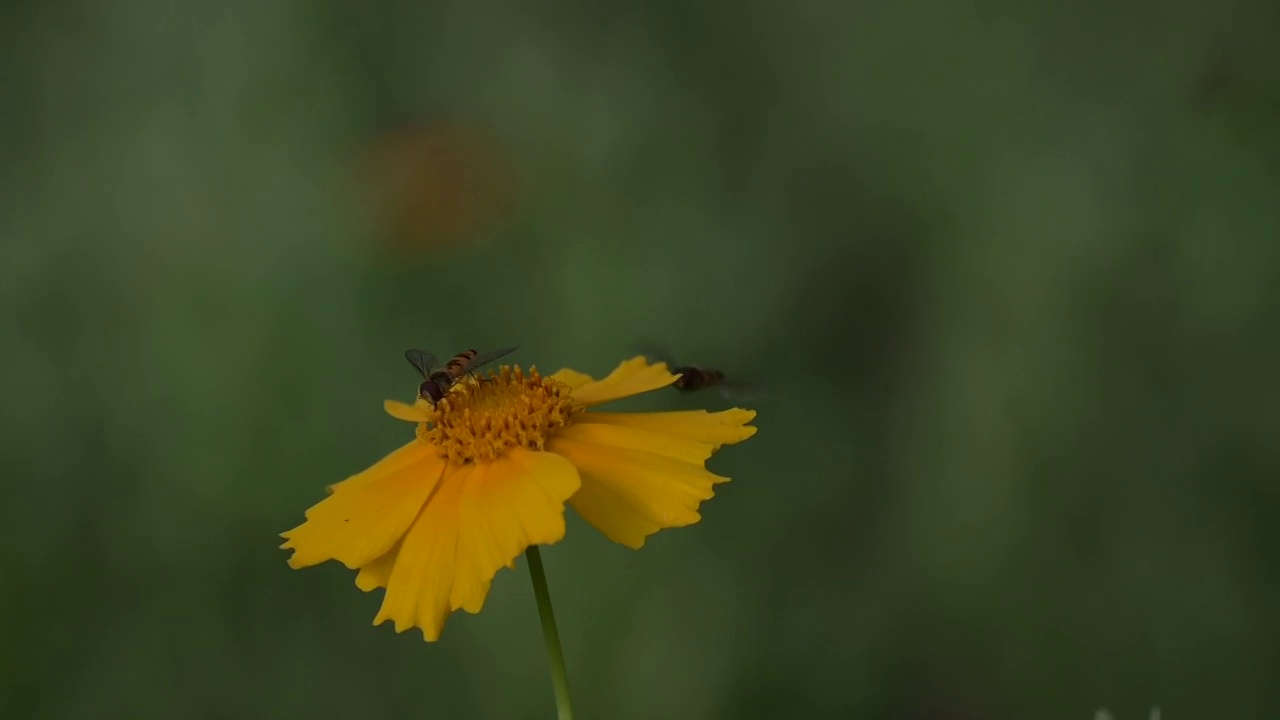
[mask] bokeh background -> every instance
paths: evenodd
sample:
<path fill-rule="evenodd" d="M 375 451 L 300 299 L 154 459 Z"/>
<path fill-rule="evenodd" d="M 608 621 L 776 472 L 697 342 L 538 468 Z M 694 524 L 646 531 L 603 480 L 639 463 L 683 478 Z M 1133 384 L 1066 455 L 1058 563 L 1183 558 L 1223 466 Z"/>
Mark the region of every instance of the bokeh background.
<path fill-rule="evenodd" d="M 639 553 L 611 544 L 573 516 L 566 541 L 544 552 L 581 718 L 1089 718 L 1102 706 L 1128 720 L 1159 706 L 1166 718 L 1280 718 L 1280 523 L 1276 523 L 1280 272 L 1280 12 L 1263 0 L 1111 3 L 640 3 L 193 2 L 7 2 L 0 12 L 0 352 L 3 501 L 0 505 L 0 715 L 6 718 L 545 718 L 554 715 L 548 673 L 526 569 L 500 572 L 483 614 L 452 616 L 439 644 L 370 624 L 381 595 L 360 593 L 340 565 L 291 572 L 277 539 L 334 483 L 406 441 L 406 427 L 382 413 L 383 398 L 411 398 L 417 379 L 402 350 L 520 345 L 519 363 L 603 373 L 644 345 L 662 347 L 677 361 L 710 365 L 765 386 L 755 439 L 713 457 L 712 470 L 732 476 L 695 527 L 660 533 Z M 722 397 L 648 397 L 647 407 L 726 407 Z"/>

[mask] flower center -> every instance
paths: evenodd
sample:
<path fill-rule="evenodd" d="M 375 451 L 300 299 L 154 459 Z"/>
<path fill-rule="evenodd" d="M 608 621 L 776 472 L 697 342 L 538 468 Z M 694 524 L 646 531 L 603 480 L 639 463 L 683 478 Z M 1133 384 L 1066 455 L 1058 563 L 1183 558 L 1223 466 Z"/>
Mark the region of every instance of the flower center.
<path fill-rule="evenodd" d="M 527 376 L 518 368 L 503 366 L 499 371 L 480 378 L 469 377 L 459 381 L 435 407 L 431 421 L 419 424 L 417 434 L 418 440 L 436 445 L 450 461 L 459 463 L 495 459 L 505 451 L 517 446 L 541 451 L 552 434 L 567 423 L 575 410 L 569 385 L 550 378 L 544 378 L 533 368 Z"/>

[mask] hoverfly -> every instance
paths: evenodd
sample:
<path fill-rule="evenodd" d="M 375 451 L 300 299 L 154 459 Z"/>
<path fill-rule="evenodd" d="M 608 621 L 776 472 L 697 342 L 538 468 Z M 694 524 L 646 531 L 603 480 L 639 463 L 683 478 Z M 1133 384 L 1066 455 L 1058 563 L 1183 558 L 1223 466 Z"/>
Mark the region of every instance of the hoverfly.
<path fill-rule="evenodd" d="M 454 384 L 465 375 L 517 349 L 517 346 L 481 353 L 474 349 L 469 349 L 457 354 L 440 369 L 435 368 L 437 358 L 433 354 L 417 349 L 410 349 L 405 352 L 405 357 L 422 375 L 424 379 L 419 388 L 419 396 L 435 405 L 439 402 Z"/>
<path fill-rule="evenodd" d="M 690 366 L 670 367 L 670 372 L 680 376 L 672 386 L 681 392 L 688 393 L 723 385 L 727 379 L 723 371 L 712 368 L 701 368 Z"/>
<path fill-rule="evenodd" d="M 720 369 L 695 366 L 676 366 L 671 362 L 660 359 L 658 355 L 649 352 L 644 354 L 650 363 L 666 362 L 671 373 L 681 376 L 671 385 L 678 391 L 686 394 L 714 388 L 728 401 L 737 402 L 757 399 L 762 393 L 758 387 L 729 377 Z"/>

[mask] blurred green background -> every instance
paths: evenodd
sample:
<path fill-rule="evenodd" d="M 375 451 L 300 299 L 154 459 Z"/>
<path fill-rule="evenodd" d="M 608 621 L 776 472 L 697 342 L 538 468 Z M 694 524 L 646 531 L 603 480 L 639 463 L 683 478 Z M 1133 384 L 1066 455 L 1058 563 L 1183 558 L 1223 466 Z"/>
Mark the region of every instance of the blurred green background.
<path fill-rule="evenodd" d="M 571 517 L 567 541 L 544 552 L 581 718 L 1090 718 L 1101 706 L 1128 720 L 1159 704 L 1166 718 L 1280 718 L 1280 523 L 1276 523 L 1280 184 L 1280 10 L 1263 0 L 1165 3 L 648 3 L 182 3 L 8 2 L 0 12 L 0 257 L 3 501 L 0 505 L 0 715 L 6 718 L 549 718 L 555 711 L 527 572 L 501 571 L 481 615 L 454 614 L 439 644 L 369 626 L 380 601 L 337 564 L 292 572 L 277 539 L 334 483 L 408 440 L 407 427 L 382 413 L 383 398 L 411 398 L 417 379 L 401 351 L 520 345 L 517 362 L 603 374 L 646 342 L 765 385 L 756 438 L 713 457 L 711 469 L 731 477 L 695 527 L 664 532 L 633 553 Z M 651 396 L 647 407 L 725 407 L 721 397 Z"/>

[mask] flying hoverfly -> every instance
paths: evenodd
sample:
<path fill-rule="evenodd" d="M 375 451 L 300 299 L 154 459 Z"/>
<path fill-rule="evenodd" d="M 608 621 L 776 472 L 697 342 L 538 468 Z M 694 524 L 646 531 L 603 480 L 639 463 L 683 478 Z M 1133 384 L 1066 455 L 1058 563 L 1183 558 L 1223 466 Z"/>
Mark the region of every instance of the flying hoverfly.
<path fill-rule="evenodd" d="M 679 392 L 686 394 L 714 388 L 728 401 L 739 402 L 757 399 L 763 394 L 759 387 L 728 376 L 724 371 L 714 368 L 687 365 L 677 366 L 672 362 L 661 359 L 660 354 L 645 352 L 646 359 L 651 363 L 666 362 L 671 373 L 681 376 L 671 385 Z"/>
<path fill-rule="evenodd" d="M 697 391 L 719 386 L 723 387 L 727 377 L 723 371 L 712 368 L 701 368 L 690 366 L 670 367 L 670 372 L 681 376 L 672 385 L 678 390 L 685 393 Z"/>
<path fill-rule="evenodd" d="M 455 383 L 465 375 L 517 349 L 517 346 L 481 353 L 474 349 L 469 349 L 457 354 L 441 368 L 436 369 L 436 356 L 416 348 L 405 351 L 405 357 L 422 375 L 424 379 L 419 388 L 419 396 L 433 404 L 438 403 Z"/>

